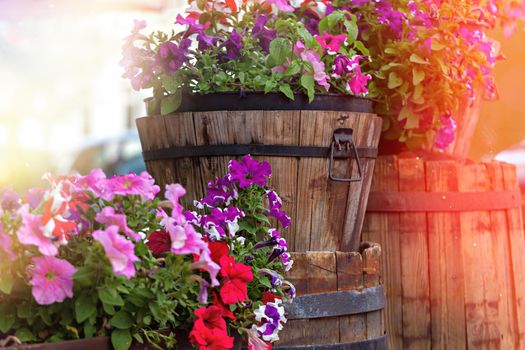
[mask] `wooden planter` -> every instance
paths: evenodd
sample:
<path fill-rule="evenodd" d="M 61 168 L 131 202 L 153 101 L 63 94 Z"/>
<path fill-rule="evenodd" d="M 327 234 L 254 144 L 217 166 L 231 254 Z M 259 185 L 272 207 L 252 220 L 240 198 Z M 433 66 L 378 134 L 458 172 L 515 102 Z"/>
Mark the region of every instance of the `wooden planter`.
<path fill-rule="evenodd" d="M 361 253 L 355 252 L 317 252 L 293 253 L 294 265 L 288 277 L 297 288 L 298 296 L 292 305 L 287 308 L 288 320 L 280 336 L 280 341 L 274 346 L 276 350 L 309 349 L 386 350 L 387 346 L 384 324 L 384 313 L 385 297 L 381 274 L 381 247 L 376 244 L 365 244 Z"/>
<path fill-rule="evenodd" d="M 383 265 L 387 295 L 386 320 L 390 349 L 525 349 L 525 242 L 520 209 L 520 195 L 514 166 L 502 163 L 474 164 L 465 165 L 454 161 L 425 161 L 420 158 L 399 158 L 391 156 L 378 158 L 363 231 L 363 238 L 381 243 L 384 254 Z"/>
<path fill-rule="evenodd" d="M 162 188 L 166 184 L 176 182 L 183 184 L 188 191 L 187 200 L 202 197 L 208 181 L 226 174 L 229 159 L 250 153 L 259 159 L 269 161 L 273 168 L 271 183 L 282 197 L 285 210 L 292 218 L 292 226 L 286 231 L 291 251 L 355 251 L 359 246 L 360 236 L 381 128 L 381 119 L 371 112 L 372 106 L 370 100 L 332 95 L 319 95 L 311 106 L 299 94 L 295 101 L 290 101 L 279 94 L 265 94 L 250 93 L 243 98 L 230 94 L 193 97 L 183 103 L 182 110 L 186 110 L 166 116 L 151 116 L 137 119 L 137 125 L 147 168 Z M 335 152 L 335 157 L 332 167 L 333 177 L 358 179 L 361 168 L 361 180 L 354 182 L 340 182 L 329 179 L 329 158 L 332 146 Z M 359 165 L 349 142 L 350 138 L 358 151 Z M 334 144 L 340 140 L 342 148 Z"/>

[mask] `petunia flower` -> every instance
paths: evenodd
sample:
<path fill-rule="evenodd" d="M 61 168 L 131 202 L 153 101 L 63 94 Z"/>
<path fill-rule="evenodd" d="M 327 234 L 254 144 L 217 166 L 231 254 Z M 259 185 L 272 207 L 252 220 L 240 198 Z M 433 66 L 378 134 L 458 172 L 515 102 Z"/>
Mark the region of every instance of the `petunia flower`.
<path fill-rule="evenodd" d="M 232 31 L 229 38 L 228 39 L 224 44 L 225 48 L 226 46 L 227 51 L 226 55 L 224 57 L 228 59 L 228 60 L 232 60 L 236 59 L 240 56 L 241 52 L 242 47 L 243 49 L 242 41 L 242 37 L 236 30 L 232 30 Z"/>
<path fill-rule="evenodd" d="M 253 280 L 252 268 L 241 263 L 237 263 L 232 256 L 223 256 L 220 260 L 220 268 L 221 266 L 220 274 L 223 282 L 220 289 L 220 294 L 222 301 L 226 304 L 234 304 L 238 302 L 242 302 L 248 300 L 247 289 L 247 283 Z"/>
<path fill-rule="evenodd" d="M 201 322 L 207 327 L 211 329 L 215 328 L 220 329 L 226 331 L 226 323 L 223 317 L 223 310 L 218 306 L 212 305 L 208 307 L 201 307 L 193 312 L 197 316 L 197 320 L 194 322 Z"/>
<path fill-rule="evenodd" d="M 146 243 L 145 243 L 152 253 L 154 255 L 158 255 L 169 252 L 171 248 L 171 241 L 170 236 L 167 232 L 158 230 L 153 232 L 149 235 Z"/>
<path fill-rule="evenodd" d="M 283 323 L 286 323 L 287 319 L 284 315 L 284 308 L 280 299 L 274 299 L 274 302 L 269 302 L 260 306 L 254 312 L 256 321 L 260 322 L 257 328 L 259 336 L 261 336 L 263 340 L 273 342 L 279 340 L 278 332 L 283 328 Z"/>
<path fill-rule="evenodd" d="M 63 301 L 67 298 L 73 298 L 73 282 L 72 277 L 76 271 L 75 267 L 65 260 L 49 256 L 43 256 L 41 257 L 34 257 L 32 260 L 34 266 L 31 270 L 31 278 L 29 282 L 32 286 L 32 294 L 37 303 L 41 305 L 47 305 Z"/>
<path fill-rule="evenodd" d="M 341 44 L 345 42 L 347 38 L 346 34 L 332 35 L 325 31 L 322 35 L 317 35 L 315 38 L 321 46 L 321 48 L 329 54 L 336 54 L 340 50 Z"/>
<path fill-rule="evenodd" d="M 153 200 L 160 191 L 159 186 L 155 185 L 155 180 L 145 171 L 140 174 L 140 176 L 132 173 L 125 175 L 115 176 L 107 180 L 102 196 L 103 200 L 112 201 L 115 195 L 127 196 L 128 195 L 140 195 L 143 201 L 149 200 Z"/>
<path fill-rule="evenodd" d="M 156 64 L 162 68 L 163 72 L 167 75 L 171 76 L 178 70 L 182 67 L 187 58 L 187 51 L 191 44 L 191 40 L 187 38 L 181 41 L 178 45 L 174 42 L 170 41 L 165 42 L 160 45 L 155 59 Z"/>
<path fill-rule="evenodd" d="M 110 262 L 114 273 L 117 275 L 123 276 L 129 279 L 134 276 L 136 272 L 134 262 L 139 261 L 139 259 L 134 252 L 134 244 L 118 233 L 119 229 L 115 224 L 103 230 L 96 230 L 92 235 L 95 240 L 101 243 L 104 248 L 106 255 Z"/>
<path fill-rule="evenodd" d="M 166 186 L 165 197 L 169 200 L 172 205 L 172 211 L 171 215 L 177 223 L 182 224 L 186 222 L 186 219 L 184 214 L 184 210 L 183 206 L 179 202 L 180 198 L 186 194 L 186 191 L 182 185 L 178 184 L 171 184 Z"/>
<path fill-rule="evenodd" d="M 44 227 L 42 221 L 42 215 L 34 215 L 29 212 L 29 205 L 25 204 L 18 210 L 18 214 L 22 217 L 22 223 L 17 232 L 17 237 L 20 244 L 37 246 L 40 253 L 47 256 L 55 256 L 58 252 L 57 246 L 58 242 L 54 242 L 51 238 L 51 236 L 44 231 Z"/>
<path fill-rule="evenodd" d="M 239 188 L 249 188 L 251 185 L 256 184 L 262 187 L 266 184 L 267 178 L 271 177 L 271 167 L 269 163 L 265 161 L 261 162 L 257 161 L 249 155 L 245 155 L 240 161 L 235 160 L 231 160 L 228 165 L 229 171 L 229 176 L 230 180 L 239 182 L 238 183 Z"/>
<path fill-rule="evenodd" d="M 276 38 L 277 31 L 265 28 L 268 19 L 266 14 L 261 14 L 256 20 L 254 25 L 252 29 L 252 37 L 258 39 L 261 47 L 266 53 L 269 53 L 269 46 L 271 41 Z"/>
<path fill-rule="evenodd" d="M 295 9 L 291 6 L 290 5 L 287 0 L 266 0 L 266 3 L 274 5 L 281 11 L 286 12 L 293 12 L 294 10 Z"/>
<path fill-rule="evenodd" d="M 125 233 L 128 237 L 132 238 L 137 241 L 141 239 L 141 236 L 129 228 L 127 224 L 126 215 L 122 214 L 116 214 L 113 207 L 107 206 L 102 209 L 101 211 L 96 214 L 95 220 L 100 223 L 108 226 L 113 225 L 118 226 L 119 230 Z"/>
<path fill-rule="evenodd" d="M 19 194 L 10 188 L 7 188 L 1 193 L 0 198 L 0 208 L 1 208 L 8 211 L 13 211 L 19 209 L 21 205 L 21 198 Z"/>
<path fill-rule="evenodd" d="M 348 80 L 347 85 L 347 90 L 351 91 L 355 96 L 365 95 L 369 92 L 366 86 L 369 80 L 371 80 L 371 76 L 367 74 L 368 75 L 363 75 L 359 66 L 358 65 L 355 69 L 354 75 Z"/>
<path fill-rule="evenodd" d="M 451 117 L 445 116 L 441 116 L 440 120 L 442 125 L 442 126 L 438 131 L 435 142 L 436 147 L 440 149 L 444 150 L 454 141 L 455 137 L 455 131 L 457 127 L 456 121 Z"/>
<path fill-rule="evenodd" d="M 232 199 L 235 199 L 239 196 L 232 181 L 227 177 L 223 178 L 217 178 L 213 181 L 209 181 L 208 186 L 206 190 L 206 196 L 200 200 L 194 203 L 197 208 L 202 209 L 206 206 L 207 207 L 212 208 L 216 207 L 221 204 L 229 205 Z"/>
<path fill-rule="evenodd" d="M 16 258 L 16 256 L 12 250 L 12 241 L 11 236 L 3 232 L 1 232 L 3 230 L 3 226 L 0 222 L 0 252 L 3 252 L 7 257 L 10 261 L 14 261 Z M 1 257 L 0 260 L 1 262 Z"/>
<path fill-rule="evenodd" d="M 266 342 L 259 337 L 256 325 L 252 325 L 252 328 L 250 329 L 245 330 L 246 333 L 248 338 L 248 350 L 272 350 L 272 346 L 271 344 Z"/>
<path fill-rule="evenodd" d="M 228 336 L 227 332 L 221 329 L 215 328 L 210 329 L 201 323 L 197 322 L 194 325 L 189 337 L 191 343 L 199 350 L 224 350 L 231 349 L 233 346 L 234 338 Z"/>

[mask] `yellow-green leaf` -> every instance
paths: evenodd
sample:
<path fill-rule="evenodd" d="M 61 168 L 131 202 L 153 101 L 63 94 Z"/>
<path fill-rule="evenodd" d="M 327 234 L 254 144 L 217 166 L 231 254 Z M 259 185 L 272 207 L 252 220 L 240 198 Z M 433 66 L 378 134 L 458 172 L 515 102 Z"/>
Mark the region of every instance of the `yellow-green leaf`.
<path fill-rule="evenodd" d="M 436 51 L 438 51 L 444 49 L 446 46 L 438 41 L 434 40 L 432 40 L 431 45 L 431 50 Z"/>
<path fill-rule="evenodd" d="M 425 72 L 421 70 L 413 68 L 415 69 L 412 70 L 413 76 L 413 85 L 416 86 L 418 85 L 424 80 L 425 76 Z"/>
<path fill-rule="evenodd" d="M 410 56 L 409 60 L 414 63 L 423 64 L 429 64 L 425 59 L 414 53 Z"/>
<path fill-rule="evenodd" d="M 392 72 L 389 74 L 388 87 L 390 89 L 394 89 L 402 85 L 404 81 L 403 80 L 396 72 Z"/>

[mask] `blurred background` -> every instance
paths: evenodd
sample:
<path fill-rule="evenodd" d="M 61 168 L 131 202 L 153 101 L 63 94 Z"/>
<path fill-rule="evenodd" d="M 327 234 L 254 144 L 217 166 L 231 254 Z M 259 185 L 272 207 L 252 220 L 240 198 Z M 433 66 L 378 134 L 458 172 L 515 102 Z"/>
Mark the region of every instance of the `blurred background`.
<path fill-rule="evenodd" d="M 123 40 L 131 31 L 134 19 L 146 19 L 149 29 L 170 30 L 177 14 L 186 6 L 186 0 L 0 0 L 0 189 L 9 186 L 21 190 L 38 183 L 43 172 L 65 173 L 73 171 L 85 173 L 94 167 L 103 167 L 109 174 L 141 171 L 144 167 L 134 121 L 145 113 L 143 101 L 147 94 L 133 91 L 128 81 L 121 78 L 122 69 L 119 65 Z M 470 154 L 472 160 L 489 160 L 495 157 L 523 164 L 523 178 L 525 183 L 525 144 L 518 145 L 525 137 L 525 89 L 520 85 L 525 79 L 525 29 L 520 27 L 511 39 L 504 39 L 502 33 L 495 32 L 493 36 L 501 42 L 501 50 L 508 59 L 497 64 L 496 75 L 500 98 L 496 101 L 483 103 L 481 117 Z"/>

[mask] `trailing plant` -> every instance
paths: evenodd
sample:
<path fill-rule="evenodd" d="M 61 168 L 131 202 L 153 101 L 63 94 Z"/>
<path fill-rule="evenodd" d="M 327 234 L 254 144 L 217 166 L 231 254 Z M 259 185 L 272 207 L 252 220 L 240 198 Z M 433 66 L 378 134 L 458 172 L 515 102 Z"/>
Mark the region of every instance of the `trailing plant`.
<path fill-rule="evenodd" d="M 210 183 L 207 196 L 198 202 L 199 213 L 185 210 L 178 201 L 186 192 L 179 184 L 167 185 L 164 202 L 158 199 L 159 188 L 147 173 L 122 175 L 109 178 L 98 168 L 86 176 L 48 177 L 49 187 L 45 189 L 30 189 L 23 198 L 11 191 L 4 191 L 0 209 L 0 344 L 11 342 L 53 342 L 109 335 L 115 349 L 128 349 L 133 341 L 140 343 L 147 342 L 160 349 L 177 346 L 176 330 L 188 330 L 190 342 L 198 349 L 219 348 L 233 348 L 234 334 L 239 334 L 257 349 L 270 347 L 269 343 L 276 341 L 285 321 L 283 302 L 292 299 L 295 293 L 293 286 L 283 278 L 283 273 L 290 268 L 293 262 L 287 252 L 287 244 L 269 218 L 276 216 L 285 228 L 290 220 L 281 209 L 281 203 L 276 193 L 264 187 L 271 172 L 270 165 L 247 156 L 239 161 L 231 161 L 228 176 Z"/>

